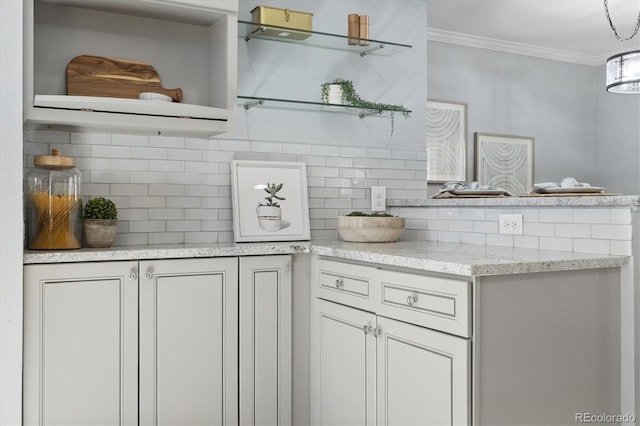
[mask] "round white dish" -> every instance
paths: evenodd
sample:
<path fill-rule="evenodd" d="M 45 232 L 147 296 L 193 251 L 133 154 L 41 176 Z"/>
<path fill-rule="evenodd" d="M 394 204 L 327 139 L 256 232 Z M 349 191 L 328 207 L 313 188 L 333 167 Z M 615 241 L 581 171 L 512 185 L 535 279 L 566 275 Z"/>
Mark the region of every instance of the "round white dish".
<path fill-rule="evenodd" d="M 143 92 L 139 93 L 138 98 L 142 100 L 150 100 L 166 102 L 172 102 L 172 98 L 166 95 L 160 93 L 152 92 Z"/>

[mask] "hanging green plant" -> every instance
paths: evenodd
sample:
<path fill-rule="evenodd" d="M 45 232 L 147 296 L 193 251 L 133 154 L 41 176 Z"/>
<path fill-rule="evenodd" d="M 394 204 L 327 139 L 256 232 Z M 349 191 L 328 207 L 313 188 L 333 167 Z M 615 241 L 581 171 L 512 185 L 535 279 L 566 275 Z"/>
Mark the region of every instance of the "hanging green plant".
<path fill-rule="evenodd" d="M 391 131 L 391 135 L 393 135 L 395 124 L 394 114 L 397 112 L 402 114 L 405 119 L 410 117 L 410 111 L 402 105 L 389 104 L 367 101 L 360 98 L 355 89 L 352 81 L 343 79 L 339 77 L 330 82 L 324 83 L 321 86 L 321 101 L 324 103 L 329 103 L 329 93 L 331 85 L 339 85 L 342 91 L 341 104 L 364 109 L 376 110 L 380 112 L 386 111 L 390 111 Z"/>

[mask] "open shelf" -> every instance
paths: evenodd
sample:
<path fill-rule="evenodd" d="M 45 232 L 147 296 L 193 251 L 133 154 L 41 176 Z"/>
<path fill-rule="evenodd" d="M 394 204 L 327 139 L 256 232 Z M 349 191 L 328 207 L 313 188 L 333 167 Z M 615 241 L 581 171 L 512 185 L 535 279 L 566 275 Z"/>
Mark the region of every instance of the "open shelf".
<path fill-rule="evenodd" d="M 400 114 L 405 113 L 411 113 L 411 110 L 395 111 L 383 109 L 354 107 L 348 105 L 330 104 L 319 102 L 261 97 L 247 96 L 238 96 L 238 104 L 243 106 L 247 110 L 253 108 L 262 107 L 275 108 L 289 110 L 302 110 L 309 111 L 332 112 L 346 113 L 356 115 L 362 118 L 369 116 L 389 116 L 393 112 Z"/>
<path fill-rule="evenodd" d="M 351 51 L 359 54 L 363 57 L 367 55 L 390 56 L 412 48 L 411 45 L 371 39 L 357 39 L 368 43 L 368 45 L 349 45 L 348 40 L 354 38 L 349 36 L 316 31 L 307 31 L 271 25 L 258 24 L 252 22 L 238 20 L 239 29 L 238 35 L 244 37 L 247 42 L 253 39 L 261 39 L 288 43 L 292 43 L 309 46 L 336 50 Z M 269 35 L 275 33 L 290 33 L 292 32 L 308 34 L 308 38 L 301 40 Z"/>

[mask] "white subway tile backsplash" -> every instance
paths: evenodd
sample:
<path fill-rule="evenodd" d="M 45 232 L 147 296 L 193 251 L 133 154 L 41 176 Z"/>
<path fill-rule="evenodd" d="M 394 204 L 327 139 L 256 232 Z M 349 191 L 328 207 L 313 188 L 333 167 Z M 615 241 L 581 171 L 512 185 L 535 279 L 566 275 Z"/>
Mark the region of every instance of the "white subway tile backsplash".
<path fill-rule="evenodd" d="M 142 147 L 132 147 L 130 152 L 131 158 L 136 159 L 147 159 L 149 160 L 154 159 L 159 160 L 163 160 L 168 158 L 168 154 L 167 149 L 160 148 Z"/>
<path fill-rule="evenodd" d="M 111 134 L 84 133 L 71 133 L 70 138 L 70 143 L 73 144 L 103 145 L 111 145 Z"/>
<path fill-rule="evenodd" d="M 549 250 L 568 251 L 573 251 L 573 240 L 570 238 L 543 237 L 542 235 L 539 239 L 539 249 Z"/>
<path fill-rule="evenodd" d="M 610 210 L 611 214 L 611 224 L 632 224 L 632 219 L 631 210 L 628 208 L 614 208 Z"/>
<path fill-rule="evenodd" d="M 149 145 L 153 147 L 174 148 L 185 148 L 185 141 L 184 137 L 159 136 L 149 136 Z"/>
<path fill-rule="evenodd" d="M 606 224 L 611 223 L 611 209 L 607 208 L 574 208 L 573 211 L 573 223 L 595 223 Z"/>
<path fill-rule="evenodd" d="M 517 248 L 521 248 L 538 249 L 539 247 L 539 238 L 535 236 L 523 235 L 513 235 L 513 246 Z"/>
<path fill-rule="evenodd" d="M 514 235 L 494 234 L 486 234 L 486 244 L 492 246 L 513 247 L 514 245 Z"/>
<path fill-rule="evenodd" d="M 610 254 L 611 250 L 611 245 L 609 240 L 603 240 L 584 238 L 573 238 L 573 251 L 583 252 L 587 253 Z"/>
<path fill-rule="evenodd" d="M 585 238 L 589 238 L 591 233 L 591 225 L 582 223 L 568 224 L 562 223 L 560 224 L 555 224 L 556 228 L 555 232 L 557 237 Z"/>
<path fill-rule="evenodd" d="M 325 157 L 334 156 L 340 156 L 340 148 L 336 146 L 320 145 L 312 145 L 312 155 L 319 156 L 327 156 Z"/>
<path fill-rule="evenodd" d="M 551 237 L 555 235 L 555 223 L 533 223 L 523 223 L 523 230 L 526 230 L 527 235 L 537 236 L 542 237 Z"/>
<path fill-rule="evenodd" d="M 616 224 L 606 225 L 595 224 L 591 226 L 592 230 L 591 237 L 597 239 L 622 240 L 631 240 L 632 234 L 632 225 L 620 225 Z"/>
<path fill-rule="evenodd" d="M 558 208 L 548 208 L 546 209 L 541 209 L 539 213 L 539 221 L 542 222 L 565 223 L 573 223 L 573 213 L 572 209 Z"/>
<path fill-rule="evenodd" d="M 366 157 L 373 158 L 379 158 L 384 159 L 391 158 L 392 156 L 392 150 L 388 149 L 372 148 L 366 148 Z"/>
<path fill-rule="evenodd" d="M 149 146 L 150 142 L 148 136 L 138 135 L 132 135 L 112 134 L 111 137 L 111 144 L 115 146 L 124 146 L 129 147 L 138 146 Z"/>
<path fill-rule="evenodd" d="M 130 171 L 130 183 L 145 183 L 149 184 L 154 183 L 167 183 L 167 174 L 163 172 L 148 172 Z"/>
<path fill-rule="evenodd" d="M 74 156 L 83 174 L 82 192 L 84 197 L 107 196 L 115 201 L 119 209 L 118 245 L 144 244 L 156 242 L 233 242 L 233 212 L 231 202 L 231 159 L 306 162 L 312 238 L 337 238 L 337 216 L 355 210 L 370 211 L 370 186 L 385 185 L 388 199 L 427 199 L 426 152 L 355 146 L 338 146 L 301 143 L 127 135 L 92 134 L 29 130 L 25 132 L 24 154 L 26 175 L 33 166 L 33 155 L 49 154 L 51 147 L 62 149 L 63 154 Z M 408 220 L 402 240 L 425 240 L 521 248 L 546 249 L 631 255 L 631 208 L 439 207 L 391 207 L 387 210 Z M 523 214 L 525 235 L 503 235 L 498 233 L 498 216 L 504 213 Z"/>

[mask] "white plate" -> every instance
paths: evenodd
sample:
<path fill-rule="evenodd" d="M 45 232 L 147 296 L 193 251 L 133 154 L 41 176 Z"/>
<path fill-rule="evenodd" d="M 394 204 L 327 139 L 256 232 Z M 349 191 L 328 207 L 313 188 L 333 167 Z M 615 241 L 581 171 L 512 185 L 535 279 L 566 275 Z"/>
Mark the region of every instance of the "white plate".
<path fill-rule="evenodd" d="M 542 193 L 552 194 L 571 193 L 600 193 L 605 189 L 601 187 L 559 187 L 557 188 L 541 188 L 539 191 Z"/>
<path fill-rule="evenodd" d="M 466 190 L 462 189 L 464 190 L 454 190 L 450 191 L 455 195 L 501 195 L 506 194 L 506 190 Z"/>
<path fill-rule="evenodd" d="M 172 98 L 163 94 L 154 92 L 143 92 L 139 93 L 138 98 L 142 100 L 150 100 L 168 102 L 172 102 Z"/>

